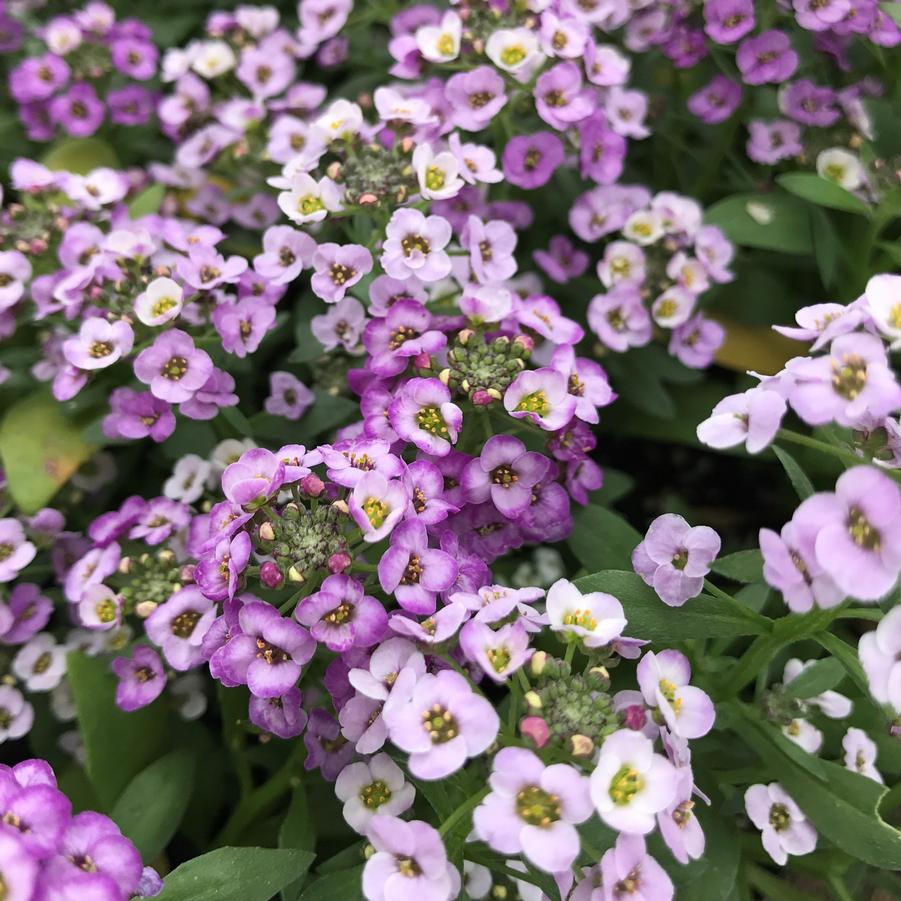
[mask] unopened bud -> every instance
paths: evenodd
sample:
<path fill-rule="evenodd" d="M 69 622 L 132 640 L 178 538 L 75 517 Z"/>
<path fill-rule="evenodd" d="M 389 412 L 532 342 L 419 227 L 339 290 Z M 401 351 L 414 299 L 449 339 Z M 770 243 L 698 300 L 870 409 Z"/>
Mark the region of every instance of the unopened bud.
<path fill-rule="evenodd" d="M 340 499 L 333 502 L 331 506 L 336 509 L 340 512 L 344 514 L 349 514 L 349 508 L 346 501 Z"/>
<path fill-rule="evenodd" d="M 137 616 L 143 619 L 147 618 L 156 610 L 158 606 L 157 602 L 149 600 L 139 602 L 135 606 L 135 612 Z"/>
<path fill-rule="evenodd" d="M 530 669 L 533 675 L 540 676 L 543 672 L 546 666 L 548 658 L 548 654 L 543 651 L 536 651 L 532 656 L 530 662 Z"/>
<path fill-rule="evenodd" d="M 273 526 L 271 522 L 267 520 L 260 525 L 259 530 L 259 536 L 261 540 L 267 541 L 271 541 L 275 539 L 275 534 Z"/>
<path fill-rule="evenodd" d="M 457 338 L 458 343 L 465 346 L 468 342 L 471 337 L 475 334 L 474 330 L 470 329 L 463 329 L 458 333 Z"/>
<path fill-rule="evenodd" d="M 550 736 L 550 730 L 545 720 L 540 717 L 534 716 L 529 716 L 522 719 L 520 723 L 520 731 L 523 736 L 529 739 L 539 748 L 543 747 L 548 743 Z"/>
<path fill-rule="evenodd" d="M 541 698 L 536 691 L 533 690 L 528 692 L 524 696 L 524 700 L 529 707 L 533 709 L 541 709 L 543 705 L 542 704 Z"/>
<path fill-rule="evenodd" d="M 326 172 L 327 176 L 333 180 L 337 179 L 340 174 L 341 170 L 341 163 L 338 161 L 334 161 L 327 167 Z"/>
<path fill-rule="evenodd" d="M 448 367 L 439 373 L 438 378 L 446 387 L 450 380 L 451 375 L 451 371 Z"/>
<path fill-rule="evenodd" d="M 30 242 L 29 249 L 30 253 L 35 254 L 40 254 L 47 250 L 48 245 L 46 241 L 40 238 L 35 238 Z"/>
<path fill-rule="evenodd" d="M 333 574 L 337 574 L 346 570 L 352 563 L 352 557 L 347 553 L 342 551 L 334 553 L 328 558 L 327 564 L 329 571 Z"/>
<path fill-rule="evenodd" d="M 195 568 L 194 564 L 186 564 L 181 567 L 179 575 L 181 582 L 185 584 L 189 584 L 194 582 L 194 572 Z"/>
<path fill-rule="evenodd" d="M 594 752 L 594 742 L 587 736 L 581 734 L 577 734 L 570 737 L 570 749 L 573 756 L 578 757 L 588 757 Z"/>
<path fill-rule="evenodd" d="M 289 581 L 296 583 L 301 583 L 305 580 L 303 572 L 295 565 L 293 565 L 288 569 L 287 576 Z"/>
<path fill-rule="evenodd" d="M 515 338 L 513 344 L 517 347 L 530 354 L 535 345 L 534 340 L 528 335 L 520 334 Z"/>
<path fill-rule="evenodd" d="M 645 725 L 647 718 L 646 713 L 643 707 L 639 705 L 631 705 L 623 710 L 625 727 L 634 731 L 640 731 Z"/>
<path fill-rule="evenodd" d="M 124 556 L 120 561 L 118 565 L 118 569 L 119 573 L 123 574 L 127 574 L 131 571 L 132 565 L 132 558 L 128 556 Z"/>
<path fill-rule="evenodd" d="M 321 478 L 313 473 L 311 473 L 301 479 L 300 484 L 301 490 L 310 497 L 317 497 L 324 491 L 324 484 Z"/>
<path fill-rule="evenodd" d="M 172 562 L 175 558 L 175 554 L 170 548 L 165 548 L 157 553 L 157 558 L 161 563 L 168 564 Z"/>
<path fill-rule="evenodd" d="M 427 353 L 423 352 L 414 357 L 414 367 L 420 369 L 427 369 L 431 368 L 431 356 Z"/>
<path fill-rule="evenodd" d="M 363 206 L 374 205 L 378 204 L 378 196 L 369 192 L 361 194 L 358 200 L 359 205 Z"/>
<path fill-rule="evenodd" d="M 413 141 L 410 137 L 404 137 L 400 143 L 401 150 L 405 153 L 410 153 L 413 149 L 415 145 Z"/>
<path fill-rule="evenodd" d="M 274 589 L 279 587 L 284 581 L 284 576 L 276 563 L 270 560 L 265 562 L 261 565 L 260 572 L 260 580 L 266 587 Z"/>
<path fill-rule="evenodd" d="M 477 388 L 472 394 L 470 399 L 475 406 L 489 406 L 493 403 L 494 399 L 485 388 Z"/>

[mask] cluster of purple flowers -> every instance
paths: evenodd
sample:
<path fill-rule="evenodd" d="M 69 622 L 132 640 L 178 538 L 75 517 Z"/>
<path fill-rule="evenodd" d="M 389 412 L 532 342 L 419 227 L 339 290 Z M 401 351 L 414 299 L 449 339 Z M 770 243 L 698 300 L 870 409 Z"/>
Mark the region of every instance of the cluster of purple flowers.
<path fill-rule="evenodd" d="M 0 884 L 6 897 L 18 901 L 124 901 L 131 898 L 153 897 L 161 891 L 163 883 L 156 871 L 142 865 L 140 854 L 109 817 L 92 811 L 74 812 L 69 798 L 58 788 L 55 774 L 47 761 L 31 758 L 12 766 L 0 766 L 0 807 L 3 811 L 0 829 Z"/>
<path fill-rule="evenodd" d="M 133 126 L 148 123 L 157 99 L 147 84 L 156 77 L 159 54 L 150 29 L 137 18 L 117 19 L 113 8 L 100 0 L 92 0 L 70 14 L 59 15 L 37 25 L 26 25 L 15 18 L 15 13 L 4 8 L 0 25 L 5 53 L 26 51 L 26 55 L 11 68 L 8 78 L 9 93 L 18 105 L 19 116 L 31 141 L 50 141 L 60 132 L 75 137 L 87 137 L 97 132 L 107 118 L 113 125 Z"/>

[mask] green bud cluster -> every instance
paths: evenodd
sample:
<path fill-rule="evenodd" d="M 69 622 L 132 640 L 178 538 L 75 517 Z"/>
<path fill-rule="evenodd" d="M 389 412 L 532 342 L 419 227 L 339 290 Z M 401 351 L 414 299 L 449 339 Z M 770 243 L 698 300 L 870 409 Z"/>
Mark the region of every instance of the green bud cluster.
<path fill-rule="evenodd" d="M 612 698 L 608 693 L 610 682 L 609 677 L 604 671 L 590 670 L 583 674 L 569 675 L 566 662 L 548 660 L 543 669 L 540 685 L 534 690 L 540 700 L 540 708 L 537 712 L 547 724 L 552 741 L 571 747 L 573 738 L 583 735 L 591 740 L 596 748 L 602 745 L 605 739 L 622 726 L 620 715 L 614 710 Z"/>
<path fill-rule="evenodd" d="M 136 557 L 125 557 L 122 562 L 115 580 L 119 583 L 118 591 L 124 599 L 126 612 L 130 612 L 139 604 L 146 602 L 161 604 L 168 600 L 171 595 L 182 587 L 181 576 L 181 569 L 172 551 L 163 549 L 154 554 L 146 553 Z"/>
<path fill-rule="evenodd" d="M 344 528 L 348 520 L 347 514 L 332 505 L 320 504 L 310 509 L 292 503 L 285 506 L 281 517 L 275 517 L 271 523 L 274 536 L 271 540 L 261 539 L 259 543 L 264 553 L 271 554 L 284 574 L 288 574 L 291 569 L 305 577 L 314 571 L 325 568 L 330 556 L 336 553 L 346 551 L 347 545 Z"/>
<path fill-rule="evenodd" d="M 531 349 L 528 343 L 501 335 L 487 342 L 483 334 L 466 330 L 458 335 L 455 343 L 448 352 L 448 367 L 441 375 L 441 379 L 453 391 L 471 396 L 475 391 L 485 391 L 499 399 L 509 385 L 524 368 Z"/>
<path fill-rule="evenodd" d="M 776 685 L 764 695 L 763 700 L 764 711 L 770 720 L 780 725 L 787 725 L 796 719 L 803 718 L 809 713 L 809 705 L 802 700 L 794 697 L 788 693 L 783 685 Z"/>
<path fill-rule="evenodd" d="M 389 197 L 400 203 L 416 191 L 417 183 L 409 159 L 379 145 L 369 144 L 363 146 L 357 153 L 350 155 L 340 164 L 340 180 L 346 189 L 345 200 L 352 205 L 358 203 L 367 195 L 372 195 L 376 200 L 370 202 L 379 202 Z"/>

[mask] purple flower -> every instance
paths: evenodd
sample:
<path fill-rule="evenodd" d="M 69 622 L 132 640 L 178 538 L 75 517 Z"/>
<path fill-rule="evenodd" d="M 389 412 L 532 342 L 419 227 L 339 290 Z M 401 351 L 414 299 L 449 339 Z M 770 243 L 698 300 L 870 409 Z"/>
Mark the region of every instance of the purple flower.
<path fill-rule="evenodd" d="M 742 94 L 741 87 L 730 79 L 722 75 L 717 75 L 706 85 L 690 96 L 687 104 L 689 111 L 708 124 L 716 124 L 724 121 L 730 117 L 740 104 Z"/>
<path fill-rule="evenodd" d="M 485 674 L 494 681 L 500 683 L 506 682 L 509 676 L 527 663 L 533 653 L 529 645 L 529 632 L 522 621 L 508 623 L 495 631 L 487 623 L 474 620 L 465 624 L 460 633 L 460 646 L 467 658 L 478 665 Z M 436 618 L 456 608 L 460 610 L 460 617 L 466 614 L 465 607 L 459 604 L 452 604 L 440 611 Z"/>
<path fill-rule="evenodd" d="M 719 323 L 705 317 L 701 314 L 696 314 L 686 322 L 673 330 L 667 350 L 688 368 L 705 368 L 711 364 L 715 355 L 725 340 L 725 329 Z"/>
<path fill-rule="evenodd" d="M 220 303 L 213 311 L 211 318 L 225 350 L 239 358 L 256 351 L 267 332 L 275 326 L 276 311 L 273 306 L 260 298 L 249 296 L 234 303 Z"/>
<path fill-rule="evenodd" d="M 580 840 L 575 825 L 588 819 L 592 812 L 592 804 L 588 792 L 588 780 L 574 768 L 566 764 L 545 765 L 533 752 L 522 748 L 506 747 L 495 756 L 489 783 L 492 790 L 472 814 L 476 835 L 493 849 L 504 855 L 520 854 L 541 870 L 551 873 L 558 873 L 569 869 L 580 852 Z"/>
<path fill-rule="evenodd" d="M 488 284 L 504 281 L 515 274 L 517 266 L 513 255 L 517 242 L 516 234 L 509 224 L 500 220 L 495 220 L 485 223 L 477 217 L 470 215 L 461 233 L 461 245 L 469 251 L 471 267 L 475 276 L 481 284 Z"/>
<path fill-rule="evenodd" d="M 311 266 L 316 247 L 315 241 L 308 235 L 289 226 L 272 226 L 263 233 L 263 252 L 252 259 L 255 271 L 272 283 L 280 285 L 287 284 L 295 280 L 303 269 Z"/>
<path fill-rule="evenodd" d="M 406 822 L 395 817 L 379 814 L 369 820 L 366 835 L 376 851 L 367 861 L 362 874 L 362 891 L 368 901 L 448 901 L 458 895 L 460 888 L 460 879 L 456 869 L 448 860 L 440 835 L 433 827 L 422 821 L 417 820 Z"/>
<path fill-rule="evenodd" d="M 449 221 L 439 216 L 426 216 L 418 210 L 403 208 L 394 212 L 386 228 L 386 237 L 380 262 L 388 276 L 401 280 L 415 276 L 425 283 L 439 281 L 447 277 L 451 271 L 450 257 L 444 249 L 452 237 L 452 231 Z"/>
<path fill-rule="evenodd" d="M 549 365 L 568 378 L 568 391 L 576 400 L 575 415 L 585 422 L 594 424 L 600 420 L 596 409 L 611 404 L 617 396 L 610 387 L 606 373 L 600 365 L 593 360 L 585 358 L 577 358 L 571 345 L 561 344 L 554 352 Z"/>
<path fill-rule="evenodd" d="M 129 126 L 146 124 L 152 115 L 154 108 L 154 96 L 145 87 L 138 85 L 128 85 L 121 88 L 110 90 L 105 97 L 111 123 Z"/>
<path fill-rule="evenodd" d="M 238 614 L 239 632 L 231 637 L 218 656 L 219 666 L 223 674 L 229 681 L 247 685 L 254 695 L 261 698 L 274 698 L 283 696 L 299 679 L 303 665 L 311 659 L 316 647 L 308 632 L 299 625 L 280 615 L 277 609 L 263 602 L 253 602 L 243 605 Z"/>
<path fill-rule="evenodd" d="M 490 66 L 480 66 L 468 72 L 455 74 L 447 82 L 445 89 L 445 96 L 452 109 L 452 117 L 455 125 L 467 131 L 482 131 L 507 102 L 507 97 L 504 91 L 504 79 Z"/>
<path fill-rule="evenodd" d="M 732 447 L 744 443 L 749 453 L 756 454 L 768 447 L 776 436 L 786 410 L 785 399 L 776 391 L 757 386 L 741 394 L 726 397 L 714 407 L 710 417 L 697 426 L 697 437 L 702 443 L 718 449 Z"/>
<path fill-rule="evenodd" d="M 14 518 L 0 519 L 0 583 L 9 582 L 18 576 L 19 572 L 27 566 L 35 557 L 37 550 L 34 544 L 27 540 L 22 525 Z"/>
<path fill-rule="evenodd" d="M 145 626 L 149 638 L 161 649 L 166 660 L 175 670 L 184 671 L 200 664 L 203 660 L 201 645 L 204 636 L 214 620 L 216 614 L 214 603 L 203 595 L 197 586 L 188 586 L 178 591 L 153 611 L 146 621 Z"/>
<path fill-rule="evenodd" d="M 213 371 L 212 361 L 207 353 L 196 348 L 190 335 L 178 329 L 171 329 L 158 336 L 152 346 L 142 351 L 134 360 L 134 371 L 138 379 L 149 386 L 152 394 L 159 399 L 173 403 L 178 403 L 188 400 L 202 387 Z"/>
<path fill-rule="evenodd" d="M 890 705 L 897 715 L 901 715 L 901 606 L 895 607 L 886 614 L 875 629 L 865 634 L 860 640 L 858 650 L 859 659 L 866 675 L 870 692 L 874 699 L 880 703 Z"/>
<path fill-rule="evenodd" d="M 312 709 L 304 736 L 304 742 L 307 752 L 303 767 L 309 771 L 319 768 L 324 779 L 332 782 L 354 756 L 354 746 L 341 736 L 339 724 L 323 708 Z"/>
<path fill-rule="evenodd" d="M 657 861 L 647 853 L 645 839 L 640 835 L 621 833 L 617 838 L 615 845 L 604 853 L 599 866 L 603 894 L 600 901 L 617 901 L 629 895 L 649 901 L 671 901 L 675 896 L 675 890 L 669 875 Z M 582 901 L 574 895 L 572 901 Z"/>
<path fill-rule="evenodd" d="M 0 643 L 7 645 L 19 645 L 29 640 L 47 624 L 53 611 L 53 602 L 42 594 L 39 586 L 32 583 L 17 583 L 12 589 L 7 602 L 0 607 Z"/>
<path fill-rule="evenodd" d="M 873 335 L 854 333 L 840 336 L 833 341 L 828 356 L 796 359 L 791 367 L 792 383 L 788 401 L 802 419 L 813 426 L 833 420 L 844 426 L 855 427 L 866 418 L 877 420 L 901 407 L 901 388 L 888 364 L 888 360 L 882 341 Z"/>
<path fill-rule="evenodd" d="M 605 117 L 600 113 L 582 121 L 579 125 L 580 155 L 580 172 L 583 178 L 589 178 L 601 185 L 611 184 L 617 181 L 622 172 L 627 150 L 627 143 L 625 138 L 609 127 Z"/>
<path fill-rule="evenodd" d="M 248 563 L 252 550 L 251 538 L 246 532 L 240 531 L 230 538 L 223 538 L 217 542 L 212 550 L 200 556 L 194 570 L 194 580 L 205 596 L 213 600 L 232 599 L 238 590 L 241 577 Z"/>
<path fill-rule="evenodd" d="M 23 296 L 26 284 L 31 280 L 32 272 L 32 266 L 26 257 L 18 251 L 2 251 L 0 255 L 0 310 L 7 310 L 14 306 Z"/>
<path fill-rule="evenodd" d="M 591 592 L 584 594 L 572 583 L 565 579 L 559 579 L 549 589 L 547 595 L 547 617 L 551 630 L 558 633 L 561 640 L 581 643 L 587 648 L 599 648 L 610 644 L 621 636 L 627 623 L 622 606 L 616 598 L 604 592 Z"/>
<path fill-rule="evenodd" d="M 849 13 L 857 5 L 848 0 L 793 0 L 793 5 L 797 22 L 804 29 L 817 32 L 825 31 L 833 28 L 846 19 Z"/>
<path fill-rule="evenodd" d="M 507 435 L 494 435 L 486 441 L 478 458 L 471 461 L 462 472 L 461 483 L 467 502 L 480 504 L 490 499 L 504 516 L 514 519 L 529 506 L 533 486 L 543 479 L 549 468 L 549 461 L 543 454 L 528 451 L 520 439 Z"/>
<path fill-rule="evenodd" d="M 705 23 L 705 31 L 712 40 L 720 44 L 731 44 L 742 38 L 754 28 L 756 19 L 754 5 L 752 0 L 706 0 L 703 8 Z"/>
<path fill-rule="evenodd" d="M 93 86 L 85 83 L 78 83 L 72 85 L 66 92 L 53 98 L 50 102 L 49 111 L 52 122 L 62 127 L 73 137 L 86 137 L 94 134 L 103 122 L 105 110 L 104 105 L 99 99 Z"/>
<path fill-rule="evenodd" d="M 768 123 L 761 120 L 752 120 L 747 124 L 750 136 L 746 149 L 749 158 L 758 163 L 772 165 L 784 159 L 800 155 L 804 149 L 801 140 L 801 128 L 797 123 L 781 119 Z"/>
<path fill-rule="evenodd" d="M 595 107 L 595 94 L 590 90 L 583 88 L 581 69 L 575 63 L 565 62 L 556 65 L 538 77 L 534 90 L 536 111 L 542 119 L 556 129 L 563 131 L 591 115 Z"/>
<path fill-rule="evenodd" d="M 684 865 L 702 857 L 706 842 L 704 832 L 693 811 L 694 803 L 691 799 L 693 792 L 693 780 L 691 767 L 677 767 L 678 789 L 672 802 L 667 808 L 656 815 L 661 835 L 677 861 Z"/>
<path fill-rule="evenodd" d="M 513 418 L 529 420 L 547 431 L 555 431 L 567 423 L 575 412 L 576 398 L 569 394 L 567 379 L 560 373 L 548 367 L 535 370 L 526 370 L 520 373 L 508 387 L 504 395 L 504 407 Z"/>
<path fill-rule="evenodd" d="M 436 457 L 441 457 L 449 454 L 457 440 L 463 421 L 462 413 L 459 407 L 452 403 L 449 389 L 437 379 L 414 378 L 405 383 L 388 409 L 388 414 L 391 425 L 401 439 L 411 442 L 422 451 Z"/>
<path fill-rule="evenodd" d="M 409 769 L 414 776 L 427 780 L 440 779 L 460 769 L 468 758 L 482 754 L 496 738 L 501 723 L 492 704 L 482 696 L 475 694 L 466 679 L 452 670 L 442 670 L 437 675 L 427 674 L 420 676 L 408 668 L 401 672 L 385 705 L 383 714 L 391 742 L 410 754 Z"/>
<path fill-rule="evenodd" d="M 164 441 L 175 430 L 175 417 L 168 402 L 155 397 L 149 392 L 137 392 L 127 388 L 119 388 L 114 390 L 110 396 L 111 413 L 104 417 L 102 425 L 103 433 L 108 437 L 134 439 L 139 439 L 150 436 L 157 443 Z"/>
<path fill-rule="evenodd" d="M 845 472 L 837 481 L 834 494 L 821 511 L 820 527 L 815 544 L 816 560 L 846 594 L 864 601 L 875 601 L 887 594 L 894 586 L 901 571 L 901 494 L 896 483 L 876 467 L 858 466 Z"/>
<path fill-rule="evenodd" d="M 395 479 L 387 479 L 379 471 L 367 471 L 356 483 L 348 500 L 349 513 L 363 532 L 364 541 L 374 543 L 389 535 L 405 514 L 409 501 L 406 491 L 402 483 Z"/>
<path fill-rule="evenodd" d="M 39 56 L 28 57 L 12 70 L 8 79 L 9 91 L 18 104 L 26 104 L 48 100 L 68 82 L 71 73 L 68 65 L 61 57 L 50 53 Z"/>
<path fill-rule="evenodd" d="M 328 308 L 326 313 L 312 317 L 310 327 L 314 336 L 323 346 L 323 350 L 330 351 L 341 345 L 346 351 L 353 351 L 358 345 L 365 325 L 367 321 L 365 309 L 359 301 L 352 297 L 346 297 Z"/>
<path fill-rule="evenodd" d="M 166 684 L 166 679 L 162 663 L 156 651 L 144 645 L 135 646 L 132 658 L 118 657 L 111 662 L 111 669 L 119 680 L 116 690 L 116 703 L 120 709 L 130 712 L 151 704 L 162 692 Z"/>
<path fill-rule="evenodd" d="M 302 624 L 308 627 L 313 638 L 333 651 L 341 653 L 355 647 L 360 648 L 370 647 L 382 639 L 386 632 L 388 619 L 386 611 L 380 602 L 365 593 L 361 582 L 344 575 L 338 574 L 327 577 L 319 590 L 302 601 L 295 610 L 295 618 Z"/>
<path fill-rule="evenodd" d="M 285 479 L 285 465 L 271 452 L 262 448 L 253 448 L 243 453 L 240 458 L 225 469 L 222 475 L 222 489 L 227 499 L 240 506 L 253 509 L 260 506 L 277 493 Z"/>
<path fill-rule="evenodd" d="M 359 282 L 372 268 L 372 256 L 366 248 L 357 244 L 340 245 L 333 243 L 325 243 L 318 246 L 313 256 L 312 264 L 315 272 L 311 280 L 311 288 L 317 296 L 329 303 L 336 303 L 342 299 L 348 289 Z"/>
<path fill-rule="evenodd" d="M 315 394 L 294 375 L 284 371 L 275 371 L 270 373 L 270 395 L 264 402 L 264 408 L 267 413 L 276 416 L 281 416 L 293 421 L 299 420 L 316 400 Z"/>
<path fill-rule="evenodd" d="M 533 252 L 533 258 L 549 278 L 560 284 L 565 284 L 571 280 L 584 274 L 589 264 L 589 258 L 587 254 L 575 247 L 568 237 L 564 235 L 556 235 L 550 239 L 548 250 L 537 250 Z"/>
<path fill-rule="evenodd" d="M 838 105 L 838 96 L 832 88 L 817 85 L 808 79 L 801 79 L 784 86 L 779 95 L 779 108 L 782 113 L 803 124 L 820 127 L 827 127 L 835 124 L 841 117 L 841 111 Z"/>
<path fill-rule="evenodd" d="M 769 83 L 780 84 L 788 79 L 798 67 L 798 56 L 791 46 L 791 42 L 785 33 L 775 30 L 769 30 L 750 38 L 746 38 L 739 46 L 736 56 L 736 63 L 746 84 L 757 85 Z"/>
<path fill-rule="evenodd" d="M 800 809 L 779 783 L 775 782 L 768 785 L 758 784 L 749 787 L 745 793 L 745 806 L 747 814 L 753 823 L 762 833 L 762 842 L 766 851 L 778 865 L 785 866 L 789 855 L 804 855 L 813 851 L 817 843 L 817 833 L 813 825 L 809 823 Z"/>
<path fill-rule="evenodd" d="M 617 283 L 607 294 L 599 294 L 592 298 L 588 310 L 588 324 L 601 342 L 613 351 L 622 352 L 633 346 L 643 346 L 650 341 L 652 329 L 651 317 L 643 303 L 638 288 L 634 285 L 627 282 Z"/>
<path fill-rule="evenodd" d="M 415 795 L 415 788 L 405 780 L 403 772 L 386 753 L 375 754 L 368 762 L 356 762 L 344 768 L 335 782 L 335 794 L 343 804 L 343 816 L 352 829 L 361 834 L 365 834 L 368 826 L 374 816 L 399 816 L 412 806 Z"/>
<path fill-rule="evenodd" d="M 156 67 L 159 54 L 155 44 L 135 37 L 125 36 L 113 40 L 110 47 L 110 54 L 113 65 L 116 69 L 134 79 L 144 81 L 153 77 L 156 73 Z"/>
<path fill-rule="evenodd" d="M 29 732 L 32 726 L 34 718 L 34 710 L 31 704 L 27 702 L 21 692 L 9 685 L 0 685 L 0 743 L 13 739 L 20 738 Z"/>
<path fill-rule="evenodd" d="M 616 732 L 605 740 L 601 748 L 596 767 L 590 778 L 590 790 L 591 798 L 602 821 L 613 829 L 630 834 L 646 834 L 654 830 L 656 814 L 667 808 L 675 796 L 677 787 L 676 769 L 666 758 L 654 752 L 653 742 L 639 732 L 624 729 Z"/>
<path fill-rule="evenodd" d="M 550 179 L 556 169 L 563 161 L 565 153 L 561 139 L 551 132 L 541 131 L 532 134 L 513 137 L 506 144 L 502 158 L 504 178 L 515 186 L 526 189 L 533 189 L 545 185 Z"/>
<path fill-rule="evenodd" d="M 252 694 L 249 700 L 248 711 L 250 722 L 262 730 L 285 740 L 295 738 L 302 733 L 308 721 L 308 715 L 301 705 L 302 698 L 300 690 L 295 685 L 279 697 L 262 697 Z"/>
<path fill-rule="evenodd" d="M 0 871 L 2 875 L 4 887 L 8 894 L 10 901 L 28 901 L 32 898 L 40 864 L 19 837 L 9 831 L 5 830 L 0 833 Z"/>
<path fill-rule="evenodd" d="M 653 587 L 661 599 L 669 606 L 681 606 L 689 599 L 701 593 L 706 575 L 721 546 L 720 538 L 714 530 L 706 526 L 692 527 L 678 514 L 664 514 L 653 521 L 645 537 L 632 553 L 632 562 L 635 570 L 649 586 Z"/>
<path fill-rule="evenodd" d="M 400 374 L 406 368 L 409 358 L 424 354 L 435 354 L 446 346 L 447 338 L 444 333 L 433 328 L 433 317 L 420 302 L 409 300 L 400 300 L 392 305 L 384 317 L 370 320 L 364 331 L 363 342 L 371 357 L 369 367 L 377 376 L 388 377 Z"/>
<path fill-rule="evenodd" d="M 378 563 L 379 582 L 383 590 L 393 594 L 402 608 L 416 614 L 430 615 L 435 612 L 437 594 L 450 588 L 457 576 L 457 564 L 451 555 L 441 550 L 429 548 L 427 528 L 419 519 L 408 519 L 396 527 L 391 535 L 391 544 Z"/>
<path fill-rule="evenodd" d="M 687 739 L 695 739 L 707 734 L 713 726 L 715 715 L 714 705 L 707 694 L 700 689 L 688 684 L 691 676 L 691 668 L 687 658 L 681 652 L 674 650 L 664 650 L 659 653 L 647 652 L 641 660 L 637 668 L 637 679 L 646 704 L 650 707 L 657 710 L 672 734 Z"/>
<path fill-rule="evenodd" d="M 410 499 L 410 504 L 405 514 L 406 518 L 416 518 L 427 526 L 433 526 L 445 520 L 449 514 L 457 512 L 459 507 L 447 499 L 446 494 L 447 489 L 446 479 L 439 467 L 458 460 L 462 466 L 469 459 L 467 455 L 453 453 L 436 461 L 418 460 L 407 466 L 402 478 Z"/>
<path fill-rule="evenodd" d="M 16 836 L 36 859 L 44 861 L 56 852 L 71 814 L 71 803 L 56 787 L 55 780 L 47 783 L 42 775 L 35 781 L 19 780 L 20 772 L 5 768 L 0 777 L 0 810 L 2 814 L 2 824 L 0 834 Z"/>

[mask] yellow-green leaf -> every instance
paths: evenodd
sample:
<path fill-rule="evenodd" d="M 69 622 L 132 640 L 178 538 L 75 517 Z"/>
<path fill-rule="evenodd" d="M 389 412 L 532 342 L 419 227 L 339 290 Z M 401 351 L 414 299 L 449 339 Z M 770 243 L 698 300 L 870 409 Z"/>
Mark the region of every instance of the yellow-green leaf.
<path fill-rule="evenodd" d="M 53 170 L 71 172 L 77 174 L 86 174 L 99 167 L 119 168 L 120 164 L 114 149 L 104 141 L 97 138 L 73 138 L 56 143 L 45 155 L 42 161 L 44 165 Z"/>

